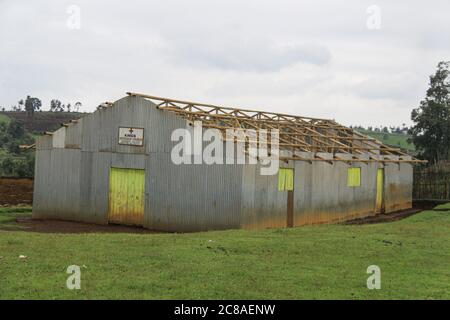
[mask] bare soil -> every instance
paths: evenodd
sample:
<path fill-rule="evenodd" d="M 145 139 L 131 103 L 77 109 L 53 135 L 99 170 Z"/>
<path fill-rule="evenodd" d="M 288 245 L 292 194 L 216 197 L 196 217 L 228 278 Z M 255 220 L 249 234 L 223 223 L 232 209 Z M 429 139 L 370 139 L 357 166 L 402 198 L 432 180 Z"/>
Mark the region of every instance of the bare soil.
<path fill-rule="evenodd" d="M 112 224 L 106 225 L 101 225 L 77 222 L 56 220 L 47 220 L 33 219 L 29 217 L 24 218 L 17 218 L 18 228 L 13 231 L 21 230 L 22 231 L 44 233 L 65 233 L 69 234 L 86 233 L 154 233 L 156 232 L 140 227 L 117 225 Z"/>
<path fill-rule="evenodd" d="M 66 123 L 72 120 L 81 118 L 88 113 L 66 112 L 46 112 L 48 111 L 36 112 L 34 113 L 33 117 L 29 117 L 26 112 L 15 112 L 9 111 L 7 112 L 0 112 L 2 114 L 14 119 L 24 125 L 25 129 L 30 132 L 39 133 L 46 131 L 53 131 L 61 127 L 61 123 Z"/>
<path fill-rule="evenodd" d="M 351 220 L 344 222 L 344 224 L 365 224 L 380 223 L 397 221 L 405 218 L 415 214 L 424 210 L 420 208 L 410 208 L 412 209 L 403 210 L 386 214 L 379 214 L 375 216 L 373 216 Z"/>
<path fill-rule="evenodd" d="M 30 205 L 32 204 L 33 194 L 33 179 L 23 178 L 15 179 L 17 178 L 0 178 L 0 205 L 17 205 L 21 204 Z"/>
<path fill-rule="evenodd" d="M 82 233 L 136 233 L 140 234 L 157 233 L 157 232 L 140 227 L 119 225 L 112 224 L 106 225 L 100 225 L 77 222 L 56 220 L 45 220 L 33 219 L 28 217 L 24 218 L 17 218 L 18 228 L 16 230 L 31 232 L 46 233 L 67 233 L 71 234 Z M 396 221 L 410 216 L 424 210 L 416 208 L 404 210 L 388 214 L 382 214 L 375 216 L 351 220 L 343 223 L 346 224 L 363 224 L 380 223 Z"/>

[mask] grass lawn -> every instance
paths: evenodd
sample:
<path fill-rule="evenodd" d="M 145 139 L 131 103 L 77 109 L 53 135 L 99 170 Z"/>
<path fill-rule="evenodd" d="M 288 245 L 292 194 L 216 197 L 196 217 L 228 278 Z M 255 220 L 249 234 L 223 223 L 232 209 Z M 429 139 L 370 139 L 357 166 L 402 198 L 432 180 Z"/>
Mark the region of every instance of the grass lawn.
<path fill-rule="evenodd" d="M 444 203 L 446 204 L 441 204 L 435 207 L 434 209 L 443 210 L 449 210 L 450 212 L 450 203 Z"/>
<path fill-rule="evenodd" d="M 26 232 L 14 223 L 14 216 L 30 214 L 23 207 L 18 214 L 12 209 L 0 209 L 0 228 L 5 230 L 0 231 L 0 298 L 7 299 L 37 298 L 48 299 L 215 299 L 385 299 L 450 299 L 450 211 L 426 211 L 397 222 L 365 225 L 325 225 L 255 231 L 236 230 L 182 234 L 137 234 L 117 233 L 55 234 Z M 81 290 L 66 289 L 66 268 L 70 265 L 81 265 Z M 368 290 L 366 286 L 368 265 L 378 265 L 381 269 L 381 290 Z M 28 259 L 19 259 L 19 255 L 26 255 Z"/>

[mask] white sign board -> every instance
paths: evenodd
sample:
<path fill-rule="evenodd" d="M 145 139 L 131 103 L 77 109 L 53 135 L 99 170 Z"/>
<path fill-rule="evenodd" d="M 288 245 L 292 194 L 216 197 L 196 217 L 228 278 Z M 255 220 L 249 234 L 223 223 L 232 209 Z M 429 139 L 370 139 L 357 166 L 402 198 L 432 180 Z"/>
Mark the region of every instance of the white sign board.
<path fill-rule="evenodd" d="M 119 128 L 119 144 L 128 145 L 139 146 L 143 146 L 144 134 L 144 129 L 142 128 L 120 127 Z"/>

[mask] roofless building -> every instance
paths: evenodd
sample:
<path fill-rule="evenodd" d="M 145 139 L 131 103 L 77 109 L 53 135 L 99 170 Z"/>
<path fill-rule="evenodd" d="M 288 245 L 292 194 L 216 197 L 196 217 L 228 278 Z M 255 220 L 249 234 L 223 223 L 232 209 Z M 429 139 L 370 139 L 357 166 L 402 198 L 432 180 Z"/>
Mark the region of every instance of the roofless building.
<path fill-rule="evenodd" d="M 39 137 L 37 143 L 33 218 L 70 220 L 103 224 L 113 223 L 142 226 L 148 229 L 178 232 L 236 228 L 292 227 L 308 224 L 337 222 L 410 208 L 412 204 L 412 165 L 421 161 L 331 120 L 311 118 L 268 112 L 231 108 L 164 98 L 134 93 L 111 104 L 105 104 L 95 112 L 63 126 L 58 130 Z"/>

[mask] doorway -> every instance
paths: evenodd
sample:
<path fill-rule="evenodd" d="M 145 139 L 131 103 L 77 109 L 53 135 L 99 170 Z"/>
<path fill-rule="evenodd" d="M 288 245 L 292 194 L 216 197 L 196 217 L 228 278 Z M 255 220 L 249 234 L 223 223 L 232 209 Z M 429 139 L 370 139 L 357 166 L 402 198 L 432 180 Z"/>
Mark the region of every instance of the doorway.
<path fill-rule="evenodd" d="M 384 168 L 378 168 L 377 173 L 377 183 L 376 204 L 376 213 L 384 213 L 384 180 L 385 176 L 384 175 Z"/>
<path fill-rule="evenodd" d="M 135 225 L 142 226 L 144 219 L 145 184 L 145 170 L 141 169 L 133 169 L 111 168 L 110 175 L 109 202 L 109 207 L 108 222 L 113 223 L 129 225 Z"/>

